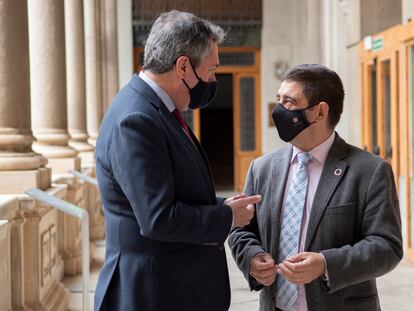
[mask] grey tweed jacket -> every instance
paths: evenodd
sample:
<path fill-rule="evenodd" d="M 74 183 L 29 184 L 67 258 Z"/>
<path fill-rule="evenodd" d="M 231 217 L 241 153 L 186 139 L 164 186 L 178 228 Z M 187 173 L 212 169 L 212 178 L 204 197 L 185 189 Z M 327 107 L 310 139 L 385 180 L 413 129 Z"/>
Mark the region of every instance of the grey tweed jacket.
<path fill-rule="evenodd" d="M 348 144 L 336 134 L 335 140 L 328 154 L 315 195 L 308 227 L 305 251 L 320 252 L 325 256 L 329 278 L 329 284 L 320 277 L 305 286 L 308 311 L 378 311 L 380 307 L 376 285 L 376 278 L 392 270 L 403 257 L 399 204 L 392 169 L 389 163 L 378 157 Z M 280 212 L 289 169 L 292 147 L 288 146 L 277 151 L 263 156 L 253 161 L 248 172 L 244 191 L 248 194 L 261 194 L 263 199 L 256 207 L 255 216 L 250 224 L 243 228 L 233 229 L 228 239 L 231 250 L 238 266 L 248 281 L 251 290 L 260 290 L 260 311 L 274 311 L 276 306 L 275 295 L 275 284 L 265 288 L 249 275 L 250 261 L 258 253 L 269 252 L 277 259 L 281 216 Z"/>

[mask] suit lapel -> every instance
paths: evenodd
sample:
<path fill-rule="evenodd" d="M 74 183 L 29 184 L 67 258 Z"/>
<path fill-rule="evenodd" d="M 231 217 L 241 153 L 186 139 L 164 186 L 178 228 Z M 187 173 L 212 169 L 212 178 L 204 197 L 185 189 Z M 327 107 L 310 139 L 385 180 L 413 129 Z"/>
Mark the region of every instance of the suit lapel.
<path fill-rule="evenodd" d="M 284 196 L 284 191 L 286 187 L 292 153 L 292 146 L 285 148 L 281 156 L 274 158 L 271 164 L 271 170 L 272 174 L 271 181 L 271 235 L 272 239 L 271 250 L 272 254 L 277 258 L 278 252 L 276 245 L 279 245 L 279 241 L 281 218 L 281 212 Z"/>
<path fill-rule="evenodd" d="M 209 185 L 210 185 L 211 190 L 214 195 L 214 197 L 216 197 L 214 187 L 214 182 L 210 164 L 207 156 L 202 146 L 195 135 L 194 134 L 190 127 L 189 128 L 189 132 L 195 147 L 197 148 L 198 152 L 198 153 L 203 159 L 205 166 L 201 167 L 202 171 L 204 167 L 204 169 L 203 174 L 207 174 L 210 181 Z"/>
<path fill-rule="evenodd" d="M 322 217 L 327 206 L 339 183 L 346 173 L 348 166 L 346 162 L 341 160 L 347 155 L 345 142 L 336 134 L 335 140 L 328 154 L 315 194 L 310 216 L 309 221 L 305 245 L 305 250 L 308 250 L 313 239 Z"/>
<path fill-rule="evenodd" d="M 205 180 L 208 186 L 212 198 L 216 197 L 214 189 L 214 186 L 210 172 L 208 162 L 203 150 L 197 139 L 195 137 L 190 128 L 189 129 L 192 140 L 188 137 L 177 121 L 164 105 L 162 105 L 159 110 L 160 112 L 161 118 L 165 121 L 169 128 L 172 128 L 176 137 L 178 142 L 184 145 L 188 152 L 197 164 L 200 169 Z"/>

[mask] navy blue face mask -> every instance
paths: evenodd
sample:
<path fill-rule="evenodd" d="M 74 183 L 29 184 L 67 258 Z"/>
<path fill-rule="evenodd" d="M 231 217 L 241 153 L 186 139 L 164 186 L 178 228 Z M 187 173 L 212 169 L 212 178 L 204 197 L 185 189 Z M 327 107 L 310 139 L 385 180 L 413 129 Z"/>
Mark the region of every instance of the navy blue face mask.
<path fill-rule="evenodd" d="M 284 142 L 289 142 L 301 132 L 315 122 L 309 122 L 306 117 L 305 111 L 317 105 L 318 103 L 303 109 L 291 110 L 284 107 L 281 103 L 277 103 L 272 113 L 272 117 L 278 131 L 279 136 Z"/>
<path fill-rule="evenodd" d="M 203 108 L 211 104 L 217 94 L 218 82 L 216 81 L 205 82 L 198 76 L 193 66 L 190 61 L 191 67 L 194 73 L 198 80 L 198 83 L 191 89 L 184 79 L 182 79 L 189 91 L 190 97 L 190 101 L 189 108 L 194 109 Z"/>

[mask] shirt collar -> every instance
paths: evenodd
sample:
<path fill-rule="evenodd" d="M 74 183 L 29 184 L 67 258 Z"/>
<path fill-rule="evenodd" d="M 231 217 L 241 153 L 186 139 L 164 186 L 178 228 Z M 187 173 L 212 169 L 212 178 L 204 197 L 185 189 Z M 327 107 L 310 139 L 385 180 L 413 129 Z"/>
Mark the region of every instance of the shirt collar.
<path fill-rule="evenodd" d="M 315 159 L 322 165 L 323 165 L 327 157 L 329 151 L 334 141 L 335 137 L 335 132 L 333 132 L 326 140 L 308 152 L 312 155 L 313 159 Z M 297 161 L 297 155 L 302 152 L 304 152 L 295 146 L 293 146 L 293 150 L 291 160 L 291 164 L 296 161 Z"/>
<path fill-rule="evenodd" d="M 169 95 L 155 82 L 147 75 L 142 71 L 139 73 L 139 77 L 147 83 L 153 90 L 162 101 L 168 109 L 171 112 L 175 110 L 176 108 L 174 103 Z"/>

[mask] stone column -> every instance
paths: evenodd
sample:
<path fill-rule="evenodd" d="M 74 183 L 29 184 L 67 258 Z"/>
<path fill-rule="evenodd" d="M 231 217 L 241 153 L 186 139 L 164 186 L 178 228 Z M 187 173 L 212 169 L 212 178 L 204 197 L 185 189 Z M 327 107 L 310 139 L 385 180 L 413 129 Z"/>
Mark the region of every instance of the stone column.
<path fill-rule="evenodd" d="M 84 16 L 85 38 L 85 55 L 86 77 L 86 95 L 87 117 L 87 131 L 89 136 L 88 141 L 91 144 L 95 146 L 100 124 L 102 117 L 102 111 L 100 101 L 100 85 L 101 81 L 100 72 L 98 65 L 98 57 L 97 16 L 97 4 L 96 0 L 84 0 Z"/>
<path fill-rule="evenodd" d="M 26 1 L 14 1 L 0 0 L 0 130 L 0 193 L 20 193 L 29 188 L 37 187 L 43 189 L 50 187 L 50 171 L 43 167 L 47 162 L 46 158 L 32 151 L 32 143 L 34 139 L 31 131 L 30 110 L 30 86 L 29 67 L 27 7 Z"/>
<path fill-rule="evenodd" d="M 69 145 L 78 151 L 82 161 L 82 166 L 93 167 L 94 147 L 86 142 L 88 137 L 86 130 L 86 109 L 85 66 L 84 32 L 83 7 L 83 0 L 65 0 L 65 26 L 66 48 L 67 88 L 68 122 L 68 128 L 70 136 Z"/>
<path fill-rule="evenodd" d="M 119 0 L 117 3 L 117 22 L 118 52 L 118 70 L 119 86 L 120 88 L 124 86 L 128 83 L 132 76 L 134 71 L 133 59 L 134 59 L 133 37 L 132 10 L 131 11 L 132 4 L 132 0 Z"/>
<path fill-rule="evenodd" d="M 77 155 L 77 151 L 68 146 L 69 136 L 67 130 L 67 109 L 66 86 L 65 43 L 64 18 L 64 0 L 32 0 L 28 2 L 30 57 L 31 85 L 32 113 L 33 132 L 38 141 L 33 144 L 33 149 L 47 157 L 54 173 L 66 173 L 71 169 L 80 170 L 80 159 Z"/>
<path fill-rule="evenodd" d="M 102 82 L 102 108 L 104 113 L 111 103 L 112 99 L 118 91 L 119 87 L 118 76 L 118 72 L 117 29 L 117 5 L 116 0 L 105 0 L 100 3 L 100 27 L 101 62 Z"/>

